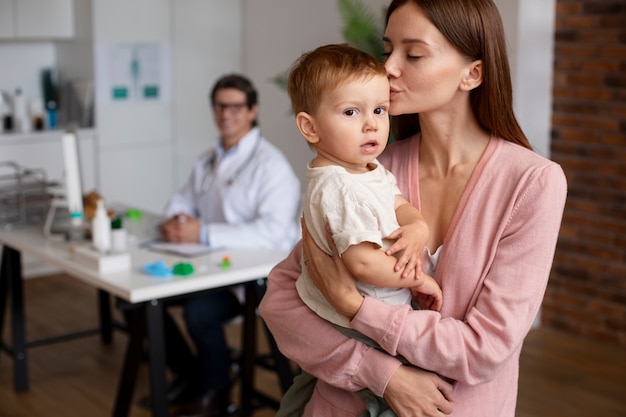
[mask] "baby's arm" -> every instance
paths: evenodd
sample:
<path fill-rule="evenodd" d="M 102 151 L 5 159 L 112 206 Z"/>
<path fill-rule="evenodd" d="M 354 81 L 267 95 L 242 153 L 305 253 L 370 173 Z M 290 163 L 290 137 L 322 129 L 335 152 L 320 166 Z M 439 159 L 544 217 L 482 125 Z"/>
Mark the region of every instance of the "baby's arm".
<path fill-rule="evenodd" d="M 349 246 L 341 256 L 348 270 L 358 279 L 375 286 L 387 288 L 407 288 L 421 285 L 422 276 L 415 274 L 408 279 L 402 276 L 403 271 L 398 271 L 394 269 L 396 262 L 396 258 L 385 254 L 377 245 L 371 242 L 361 242 L 361 243 Z"/>
<path fill-rule="evenodd" d="M 428 237 L 428 227 L 421 213 L 401 195 L 396 195 L 395 204 L 395 213 L 400 227 L 387 238 L 396 240 L 387 252 L 380 251 L 377 245 L 371 242 L 363 242 L 349 247 L 343 252 L 342 257 L 351 273 L 361 280 L 376 286 L 389 288 L 410 287 L 421 285 L 420 264 L 421 253 Z M 389 255 L 402 251 L 398 258 Z M 409 280 L 401 280 L 408 277 L 414 278 Z"/>
<path fill-rule="evenodd" d="M 418 302 L 423 309 L 440 310 L 442 303 L 442 293 L 440 288 L 433 278 L 417 270 L 414 276 L 409 279 L 404 278 L 401 271 L 394 271 L 395 257 L 387 255 L 374 244 L 369 242 L 349 246 L 343 253 L 342 258 L 348 270 L 358 279 L 375 286 L 389 288 L 410 288 L 413 295 L 417 297 Z"/>

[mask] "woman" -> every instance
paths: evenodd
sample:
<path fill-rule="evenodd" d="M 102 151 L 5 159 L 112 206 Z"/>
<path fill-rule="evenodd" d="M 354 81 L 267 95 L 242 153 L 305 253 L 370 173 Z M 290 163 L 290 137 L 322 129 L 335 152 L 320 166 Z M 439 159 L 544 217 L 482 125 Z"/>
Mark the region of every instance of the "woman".
<path fill-rule="evenodd" d="M 318 288 L 338 312 L 350 319 L 350 326 L 376 341 L 386 352 L 381 352 L 340 334 L 301 304 L 293 285 L 299 273 L 300 246 L 269 276 L 269 287 L 260 309 L 282 352 L 319 379 L 304 415 L 357 416 L 365 407 L 355 392 L 366 387 L 385 400 L 401 416 L 455 416 L 514 417 L 516 401 L 519 357 L 524 339 L 541 304 L 551 266 L 566 195 L 566 181 L 560 166 L 532 152 L 513 114 L 511 84 L 502 23 L 492 0 L 393 0 L 388 10 L 384 42 L 390 87 L 390 115 L 410 115 L 394 119 L 395 137 L 401 139 L 391 145 L 379 160 L 393 172 L 404 195 L 422 211 L 430 229 L 426 264 L 444 292 L 442 311 L 415 311 L 406 306 L 390 306 L 358 293 L 339 256 L 329 257 L 321 252 L 304 233 L 304 256 Z M 395 355 L 400 355 L 417 367 L 402 365 Z"/>

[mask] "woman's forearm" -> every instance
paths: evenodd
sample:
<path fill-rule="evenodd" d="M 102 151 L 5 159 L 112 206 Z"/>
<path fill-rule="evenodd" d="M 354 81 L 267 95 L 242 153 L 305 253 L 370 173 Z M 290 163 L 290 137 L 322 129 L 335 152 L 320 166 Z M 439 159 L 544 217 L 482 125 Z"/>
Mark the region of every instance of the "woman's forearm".
<path fill-rule="evenodd" d="M 306 371 L 330 384 L 349 391 L 357 391 L 365 387 L 382 396 L 388 380 L 400 364 L 397 359 L 345 336 L 335 329 L 333 325 L 318 316 L 301 301 L 294 284 L 300 273 L 301 246 L 299 243 L 288 258 L 276 266 L 269 276 L 268 289 L 259 308 L 260 313 L 271 331 L 280 349 L 286 356 L 295 361 Z"/>

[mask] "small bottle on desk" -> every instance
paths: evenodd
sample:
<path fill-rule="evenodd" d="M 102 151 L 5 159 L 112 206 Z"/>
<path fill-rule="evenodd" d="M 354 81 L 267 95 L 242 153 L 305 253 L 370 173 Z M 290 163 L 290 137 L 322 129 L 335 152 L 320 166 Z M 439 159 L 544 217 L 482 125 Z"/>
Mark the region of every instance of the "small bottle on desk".
<path fill-rule="evenodd" d="M 102 199 L 98 199 L 97 206 L 94 217 L 92 221 L 92 243 L 96 251 L 103 253 L 108 252 L 111 248 L 111 222 L 105 209 L 104 204 Z"/>
<path fill-rule="evenodd" d="M 70 242 L 79 242 L 84 241 L 85 237 L 85 232 L 83 228 L 83 214 L 80 212 L 70 212 L 70 225 L 68 234 L 67 239 Z"/>

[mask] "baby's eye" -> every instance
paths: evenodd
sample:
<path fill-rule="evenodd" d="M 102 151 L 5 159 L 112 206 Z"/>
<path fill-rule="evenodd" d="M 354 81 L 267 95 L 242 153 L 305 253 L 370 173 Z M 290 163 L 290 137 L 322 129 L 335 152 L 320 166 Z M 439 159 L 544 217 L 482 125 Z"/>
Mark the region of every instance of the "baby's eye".
<path fill-rule="evenodd" d="M 382 115 L 386 113 L 386 107 L 380 106 L 382 107 L 378 107 L 374 110 L 374 114 L 378 115 Z"/>
<path fill-rule="evenodd" d="M 354 109 L 348 109 L 344 111 L 344 114 L 348 116 L 353 116 L 357 114 L 357 111 Z"/>

